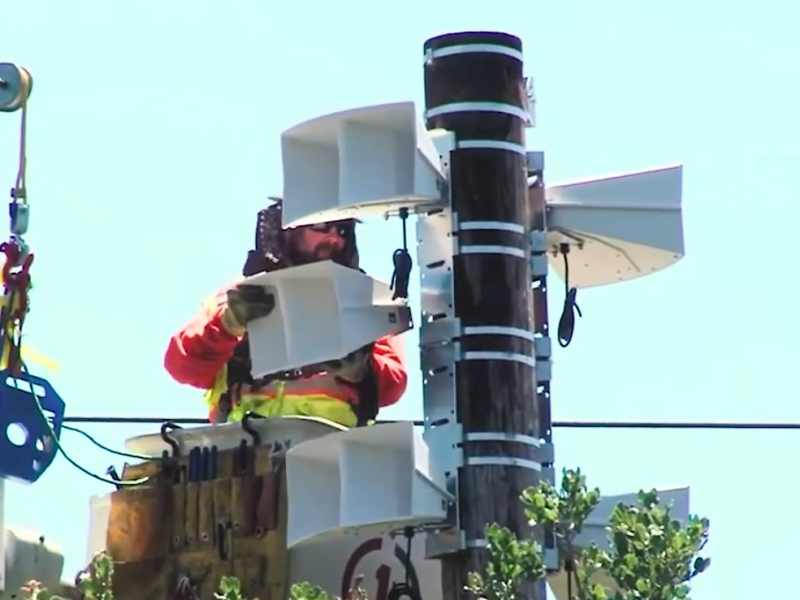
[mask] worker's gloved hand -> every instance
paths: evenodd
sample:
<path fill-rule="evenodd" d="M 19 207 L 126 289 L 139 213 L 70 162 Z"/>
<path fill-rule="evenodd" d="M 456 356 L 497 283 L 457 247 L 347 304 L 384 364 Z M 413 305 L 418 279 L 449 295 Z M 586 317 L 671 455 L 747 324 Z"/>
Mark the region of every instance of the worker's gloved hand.
<path fill-rule="evenodd" d="M 322 364 L 322 367 L 325 371 L 347 381 L 354 382 L 358 382 L 362 380 L 365 374 L 371 358 L 372 352 L 372 345 L 370 344 L 351 353 L 341 359 Z"/>
<path fill-rule="evenodd" d="M 230 333 L 242 334 L 247 324 L 256 319 L 268 316 L 275 307 L 275 298 L 262 287 L 249 285 L 238 285 L 227 291 L 227 308 L 223 315 L 223 323 Z"/>

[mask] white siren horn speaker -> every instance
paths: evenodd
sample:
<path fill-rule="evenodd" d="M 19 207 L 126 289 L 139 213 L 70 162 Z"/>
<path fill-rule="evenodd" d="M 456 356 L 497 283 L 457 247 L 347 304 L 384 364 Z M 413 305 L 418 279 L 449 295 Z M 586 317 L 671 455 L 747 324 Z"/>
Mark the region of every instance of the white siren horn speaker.
<path fill-rule="evenodd" d="M 241 284 L 261 286 L 274 296 L 276 307 L 268 316 L 252 321 L 247 327 L 252 363 L 252 374 L 255 378 L 339 359 L 360 348 L 385 336 L 399 334 L 413 328 L 410 309 L 403 300 L 392 300 L 393 293 L 388 284 L 329 260 L 247 277 Z"/>
<path fill-rule="evenodd" d="M 438 202 L 441 198 L 440 183 L 444 178 L 439 154 L 431 136 L 426 130 L 413 102 L 403 102 L 358 108 L 323 116 L 298 124 L 281 135 L 284 190 L 283 195 L 283 226 L 287 227 L 383 214 L 400 209 Z"/>
<path fill-rule="evenodd" d="M 287 543 L 290 548 L 305 542 L 313 542 L 349 534 L 368 535 L 382 535 L 410 526 L 442 524 L 446 519 L 448 503 L 454 499 L 445 489 L 445 483 L 435 475 L 443 470 L 436 466 L 426 444 L 411 422 L 401 422 L 352 429 L 341 433 L 334 433 L 291 447 L 286 454 L 287 487 L 289 504 Z M 319 490 L 325 490 L 325 502 L 320 502 Z"/>
<path fill-rule="evenodd" d="M 551 266 L 564 278 L 564 258 L 558 254 L 561 244 L 569 244 L 569 286 L 582 288 L 626 281 L 661 270 L 678 261 L 684 254 L 684 243 L 682 213 L 682 166 L 678 165 L 551 186 L 546 187 L 548 242 L 554 252 L 550 255 Z"/>

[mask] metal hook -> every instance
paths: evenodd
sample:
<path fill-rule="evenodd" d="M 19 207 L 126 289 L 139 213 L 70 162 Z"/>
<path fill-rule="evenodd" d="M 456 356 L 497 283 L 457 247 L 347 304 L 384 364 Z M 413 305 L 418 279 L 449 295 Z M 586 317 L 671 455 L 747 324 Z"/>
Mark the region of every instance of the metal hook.
<path fill-rule="evenodd" d="M 160 431 L 160 435 L 163 441 L 171 447 L 173 457 L 178 457 L 180 454 L 180 446 L 178 441 L 168 435 L 167 431 L 170 430 L 174 431 L 183 429 L 182 427 L 170 421 L 165 421 L 162 425 Z M 167 456 L 165 451 L 165 453 L 165 459 Z"/>
<path fill-rule="evenodd" d="M 285 440 L 283 443 L 276 441 L 271 444 L 270 461 L 271 469 L 273 473 L 278 473 L 285 460 L 285 451 L 287 451 L 289 446 L 289 441 Z"/>
<path fill-rule="evenodd" d="M 251 419 L 261 419 L 265 418 L 251 411 L 245 413 L 241 422 L 242 428 L 252 439 L 254 446 L 261 444 L 261 435 L 255 430 L 250 422 Z"/>

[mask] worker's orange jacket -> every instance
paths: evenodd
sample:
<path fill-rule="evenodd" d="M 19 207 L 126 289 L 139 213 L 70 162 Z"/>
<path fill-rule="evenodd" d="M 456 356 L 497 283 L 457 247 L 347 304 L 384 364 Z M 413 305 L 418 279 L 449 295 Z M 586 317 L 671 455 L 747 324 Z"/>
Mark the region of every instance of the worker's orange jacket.
<path fill-rule="evenodd" d="M 220 399 L 227 390 L 227 364 L 241 338 L 228 332 L 222 324 L 222 315 L 225 309 L 225 293 L 220 293 L 204 303 L 203 310 L 187 325 L 171 337 L 164 359 L 164 367 L 177 382 L 206 390 L 206 398 L 212 422 L 216 421 Z M 308 378 L 285 381 L 275 381 L 259 387 L 241 386 L 236 392 L 229 420 L 240 420 L 246 411 L 251 411 L 266 416 L 286 416 L 293 415 L 316 416 L 350 427 L 356 425 L 357 419 L 353 408 L 359 400 L 355 385 L 327 373 L 323 373 Z M 407 372 L 401 359 L 402 349 L 396 337 L 386 337 L 375 342 L 372 354 L 372 365 L 377 386 L 378 407 L 385 407 L 396 403 L 405 391 L 407 384 Z"/>

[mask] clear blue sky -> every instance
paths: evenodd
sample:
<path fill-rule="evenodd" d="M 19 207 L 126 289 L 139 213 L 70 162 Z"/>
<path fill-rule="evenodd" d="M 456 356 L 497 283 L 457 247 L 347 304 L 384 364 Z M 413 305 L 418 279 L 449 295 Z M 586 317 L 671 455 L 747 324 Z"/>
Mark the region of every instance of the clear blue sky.
<path fill-rule="evenodd" d="M 726 3 L 715 0 L 660 3 L 629 0 L 477 3 L 463 1 L 384 3 L 350 0 L 336 2 L 192 1 L 31 0 L 3 4 L 0 58 L 30 67 L 36 82 L 30 115 L 29 186 L 33 210 L 30 240 L 36 252 L 34 301 L 27 327 L 33 347 L 60 362 L 63 371 L 53 379 L 73 415 L 204 415 L 201 395 L 172 383 L 161 365 L 168 336 L 194 312 L 203 296 L 236 275 L 251 241 L 254 214 L 268 195 L 281 192 L 279 133 L 292 124 L 320 114 L 360 105 L 422 98 L 421 44 L 431 35 L 464 29 L 500 29 L 523 37 L 528 71 L 536 77 L 539 126 L 529 134 L 529 148 L 547 150 L 547 181 L 682 162 L 684 166 L 686 258 L 669 271 L 635 282 L 580 293 L 584 315 L 571 348 L 555 353 L 553 408 L 556 419 L 800 420 L 796 374 L 800 328 L 792 286 L 798 269 L 795 247 L 800 210 L 796 173 L 800 157 L 800 46 L 794 24 L 800 15 L 790 2 Z M 779 597 L 783 576 L 796 565 L 792 546 L 798 488 L 793 461 L 800 453 L 798 433 L 556 431 L 558 466 L 583 466 L 592 483 L 611 493 L 658 485 L 691 484 L 694 510 L 711 518 L 713 567 L 696 586 L 695 598 Z M 82 566 L 89 494 L 106 490 L 60 460 L 35 487 L 8 484 L 8 523 L 36 528 L 66 545 L 70 571 Z M 366 270 L 388 280 L 396 226 L 378 223 L 359 232 Z M 17 116 L 0 116 L 0 190 L 13 184 Z M 415 335 L 406 337 L 412 377 L 408 395 L 386 416 L 419 417 L 421 402 Z M 66 448 L 84 465 L 101 473 L 113 460 L 74 434 L 64 433 Z M 104 425 L 87 428 L 104 442 L 121 447 L 124 439 L 149 428 Z M 561 287 L 553 280 L 553 314 L 561 300 Z"/>

